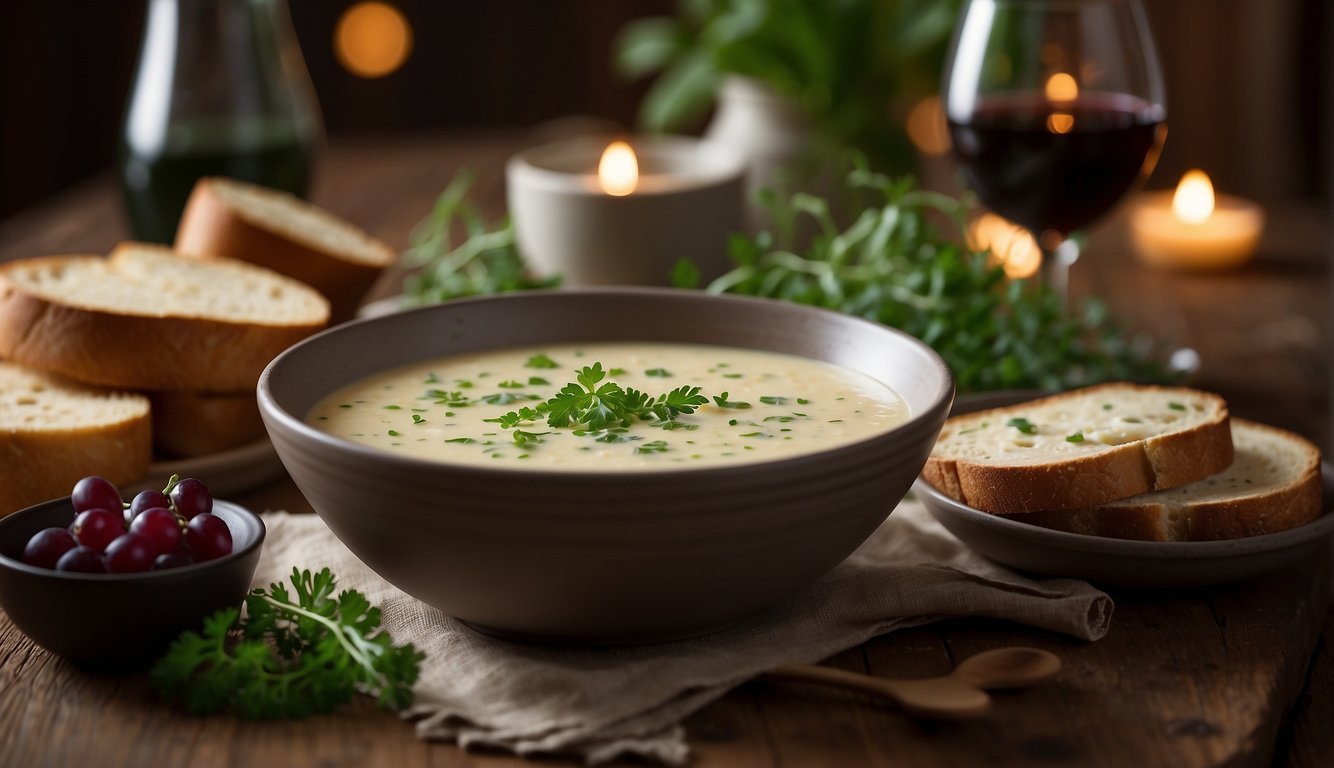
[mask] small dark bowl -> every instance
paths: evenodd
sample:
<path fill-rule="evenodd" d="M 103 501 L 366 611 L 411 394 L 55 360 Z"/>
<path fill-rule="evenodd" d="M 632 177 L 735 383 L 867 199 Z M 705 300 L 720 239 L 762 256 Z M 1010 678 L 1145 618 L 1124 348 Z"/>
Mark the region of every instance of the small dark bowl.
<path fill-rule="evenodd" d="M 84 667 L 102 670 L 141 669 L 157 659 L 183 630 L 201 628 L 203 619 L 220 608 L 240 604 L 247 592 L 258 562 L 266 529 L 260 517 L 241 506 L 216 500 L 213 511 L 227 523 L 233 536 L 233 552 L 221 558 L 181 568 L 132 574 L 92 574 L 55 571 L 22 563 L 22 553 L 28 539 L 43 528 L 67 526 L 75 516 L 69 498 L 42 503 L 0 518 L 0 605 L 15 625 L 37 644 Z"/>

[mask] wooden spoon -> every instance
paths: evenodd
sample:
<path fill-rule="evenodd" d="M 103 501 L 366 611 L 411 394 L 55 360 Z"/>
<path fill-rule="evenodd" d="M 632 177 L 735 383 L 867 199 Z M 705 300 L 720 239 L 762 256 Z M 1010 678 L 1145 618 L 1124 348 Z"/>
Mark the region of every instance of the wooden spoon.
<path fill-rule="evenodd" d="M 939 677 L 911 680 L 893 680 L 816 665 L 800 664 L 782 665 L 764 674 L 769 678 L 825 685 L 875 694 L 894 700 L 910 714 L 945 719 L 966 719 L 983 715 L 990 709 L 991 699 L 985 691 L 1021 687 L 1038 683 L 1055 675 L 1061 667 L 1060 659 L 1047 651 L 1024 647 L 1009 647 L 982 652 L 964 660 L 951 673 Z"/>

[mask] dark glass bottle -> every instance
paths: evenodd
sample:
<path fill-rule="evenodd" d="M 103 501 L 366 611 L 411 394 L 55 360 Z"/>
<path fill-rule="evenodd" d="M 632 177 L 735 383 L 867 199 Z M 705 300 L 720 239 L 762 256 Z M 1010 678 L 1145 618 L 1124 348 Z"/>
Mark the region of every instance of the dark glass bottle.
<path fill-rule="evenodd" d="M 143 44 L 119 144 L 118 167 L 130 226 L 136 240 L 172 243 L 180 216 L 196 180 L 204 176 L 223 175 L 283 189 L 302 196 L 306 191 L 322 129 L 318 107 L 291 23 L 286 0 L 149 0 Z"/>

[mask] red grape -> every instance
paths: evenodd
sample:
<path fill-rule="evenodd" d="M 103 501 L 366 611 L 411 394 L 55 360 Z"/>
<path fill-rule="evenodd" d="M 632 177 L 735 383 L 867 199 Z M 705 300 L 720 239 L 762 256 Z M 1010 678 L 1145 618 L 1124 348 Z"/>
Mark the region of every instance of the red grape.
<path fill-rule="evenodd" d="M 161 570 L 186 566 L 194 564 L 195 559 L 187 548 L 181 547 L 168 553 L 158 555 L 153 562 L 153 570 Z"/>
<path fill-rule="evenodd" d="M 155 490 L 145 490 L 136 495 L 131 501 L 129 511 L 131 521 L 146 510 L 153 508 L 170 508 L 170 501 L 162 492 Z"/>
<path fill-rule="evenodd" d="M 204 561 L 214 559 L 230 553 L 232 549 L 232 537 L 229 528 L 221 518 L 209 513 L 201 513 L 190 520 L 186 528 L 185 537 L 187 546 L 198 561 Z"/>
<path fill-rule="evenodd" d="M 71 531 L 79 544 L 99 552 L 103 551 L 108 544 L 125 532 L 124 518 L 120 511 L 113 512 L 103 508 L 92 508 L 80 512 L 75 519 Z"/>
<path fill-rule="evenodd" d="M 145 536 L 134 533 L 125 533 L 109 544 L 105 552 L 105 570 L 110 573 L 126 573 L 147 571 L 151 569 L 156 553 L 154 542 Z"/>
<path fill-rule="evenodd" d="M 102 553 L 87 546 L 77 546 L 60 557 L 55 566 L 56 571 L 65 571 L 95 573 L 106 573 L 106 568 Z"/>
<path fill-rule="evenodd" d="M 71 502 L 76 513 L 95 508 L 113 510 L 120 513 L 123 508 L 122 499 L 116 486 L 106 479 L 99 476 L 86 476 L 78 481 L 73 488 L 71 496 Z"/>
<path fill-rule="evenodd" d="M 182 540 L 182 532 L 176 516 L 169 509 L 157 507 L 144 510 L 131 522 L 130 531 L 145 537 L 153 543 L 155 555 L 165 554 L 177 548 Z"/>
<path fill-rule="evenodd" d="M 183 517 L 189 520 L 200 514 L 210 513 L 212 508 L 212 497 L 207 487 L 200 480 L 193 478 L 186 478 L 179 481 L 171 491 L 171 501 L 176 511 Z"/>
<path fill-rule="evenodd" d="M 23 563 L 43 568 L 54 569 L 59 558 L 78 545 L 73 536 L 67 529 L 51 527 L 43 530 L 32 536 L 25 546 L 23 554 Z"/>

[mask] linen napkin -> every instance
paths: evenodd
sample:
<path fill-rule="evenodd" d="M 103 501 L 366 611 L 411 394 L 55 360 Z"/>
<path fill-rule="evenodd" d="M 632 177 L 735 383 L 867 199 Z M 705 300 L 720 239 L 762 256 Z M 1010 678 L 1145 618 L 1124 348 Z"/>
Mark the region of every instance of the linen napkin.
<path fill-rule="evenodd" d="M 784 662 L 817 662 L 883 633 L 952 617 L 981 616 L 1014 621 L 1094 641 L 1106 634 L 1113 606 L 1109 597 L 1084 582 L 1065 579 L 1032 581 L 976 555 L 931 518 L 918 501 L 905 500 L 863 546 L 833 571 L 789 599 L 731 629 L 702 638 L 639 648 L 583 649 L 520 644 L 489 638 L 394 588 L 361 563 L 316 516 L 266 512 L 267 538 L 254 582 L 257 587 L 286 579 L 294 567 L 314 569 L 330 566 L 342 589 L 357 588 L 382 609 L 383 624 L 397 643 L 410 642 L 426 653 L 412 709 L 403 715 L 414 721 L 420 738 L 452 741 L 460 746 L 485 745 L 522 755 L 557 754 L 576 756 L 592 766 L 628 754 L 674 766 L 685 764 L 689 752 L 681 720 L 756 674 Z"/>

